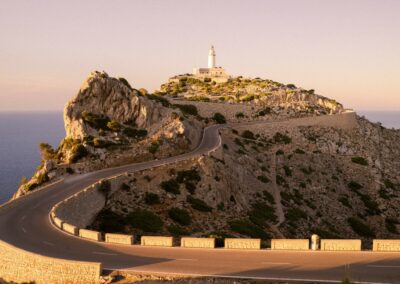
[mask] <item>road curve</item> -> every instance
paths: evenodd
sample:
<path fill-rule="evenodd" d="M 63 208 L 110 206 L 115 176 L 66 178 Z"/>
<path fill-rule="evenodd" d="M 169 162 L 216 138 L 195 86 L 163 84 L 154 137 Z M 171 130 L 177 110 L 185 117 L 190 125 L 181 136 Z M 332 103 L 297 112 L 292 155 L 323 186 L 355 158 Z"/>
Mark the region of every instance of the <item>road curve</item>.
<path fill-rule="evenodd" d="M 49 220 L 49 212 L 55 204 L 81 190 L 100 179 L 127 172 L 137 171 L 184 160 L 206 154 L 218 147 L 221 143 L 218 132 L 224 125 L 213 125 L 204 130 L 201 143 L 194 151 L 174 157 L 112 168 L 66 178 L 61 182 L 49 186 L 2 208 L 0 212 L 0 239 L 22 249 L 47 256 L 65 259 L 87 261 L 102 262 L 104 269 L 116 269 L 150 273 L 173 274 L 181 274 L 197 276 L 213 276 L 236 278 L 273 279 L 304 281 L 315 281 L 337 283 L 348 275 L 353 281 L 376 283 L 400 283 L 400 253 L 344 252 L 314 252 L 272 251 L 268 250 L 254 251 L 248 251 L 217 249 L 163 248 L 116 245 L 89 241 L 64 233 L 53 226 Z"/>

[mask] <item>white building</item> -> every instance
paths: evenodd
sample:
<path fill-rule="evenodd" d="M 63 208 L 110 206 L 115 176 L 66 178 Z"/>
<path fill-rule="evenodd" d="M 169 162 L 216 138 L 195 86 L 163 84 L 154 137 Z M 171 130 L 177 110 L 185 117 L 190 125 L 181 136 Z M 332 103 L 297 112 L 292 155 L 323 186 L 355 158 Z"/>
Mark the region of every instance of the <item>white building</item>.
<path fill-rule="evenodd" d="M 216 55 L 215 51 L 214 46 L 211 46 L 208 53 L 208 68 L 193 68 L 193 76 L 203 78 L 209 78 L 218 83 L 221 82 L 226 82 L 229 78 L 230 76 L 226 74 L 224 68 L 220 67 L 216 67 Z"/>

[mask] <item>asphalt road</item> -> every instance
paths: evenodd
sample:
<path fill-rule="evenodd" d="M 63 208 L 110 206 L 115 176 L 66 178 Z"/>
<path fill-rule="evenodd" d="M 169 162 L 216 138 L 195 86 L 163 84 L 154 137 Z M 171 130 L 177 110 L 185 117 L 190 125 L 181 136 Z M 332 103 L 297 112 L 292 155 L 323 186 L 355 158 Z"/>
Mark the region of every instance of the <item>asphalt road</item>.
<path fill-rule="evenodd" d="M 205 129 L 201 144 L 194 151 L 175 157 L 113 168 L 67 178 L 63 182 L 57 183 L 21 199 L 12 205 L 0 210 L 0 239 L 20 248 L 43 255 L 65 259 L 101 262 L 105 269 L 116 269 L 147 273 L 176 274 L 199 276 L 213 276 L 236 278 L 271 279 L 330 282 L 334 283 L 339 282 L 345 277 L 349 277 L 354 281 L 374 283 L 400 283 L 400 253 L 347 252 L 277 251 L 264 250 L 256 251 L 250 251 L 219 249 L 164 248 L 116 245 L 88 241 L 64 233 L 52 225 L 49 220 L 49 212 L 56 203 L 77 192 L 100 179 L 126 172 L 130 172 L 149 168 L 164 164 L 171 163 L 206 154 L 219 146 L 221 141 L 217 131 L 223 126 L 216 125 Z"/>

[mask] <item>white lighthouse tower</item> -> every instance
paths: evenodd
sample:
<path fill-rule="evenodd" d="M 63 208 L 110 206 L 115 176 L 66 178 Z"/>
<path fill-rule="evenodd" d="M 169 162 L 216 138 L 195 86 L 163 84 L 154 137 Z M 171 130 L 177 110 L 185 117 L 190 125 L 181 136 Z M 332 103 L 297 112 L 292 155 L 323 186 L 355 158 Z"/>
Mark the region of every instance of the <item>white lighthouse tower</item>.
<path fill-rule="evenodd" d="M 217 67 L 216 66 L 216 55 L 215 51 L 214 46 L 211 46 L 210 50 L 209 48 L 208 59 L 208 67 L 209 69 Z"/>

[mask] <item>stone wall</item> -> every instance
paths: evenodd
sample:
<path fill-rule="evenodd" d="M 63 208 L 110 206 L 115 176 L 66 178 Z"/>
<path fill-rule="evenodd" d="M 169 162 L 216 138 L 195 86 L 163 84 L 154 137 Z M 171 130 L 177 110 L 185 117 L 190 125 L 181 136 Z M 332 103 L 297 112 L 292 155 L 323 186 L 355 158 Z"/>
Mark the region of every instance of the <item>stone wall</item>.
<path fill-rule="evenodd" d="M 21 283 L 24 282 L 33 282 L 37 284 L 46 283 L 83 283 L 81 284 L 99 283 L 102 268 L 100 263 L 94 263 L 73 261 L 57 259 L 43 256 L 31 253 L 12 246 L 0 240 L 0 277 L 6 281 Z"/>

